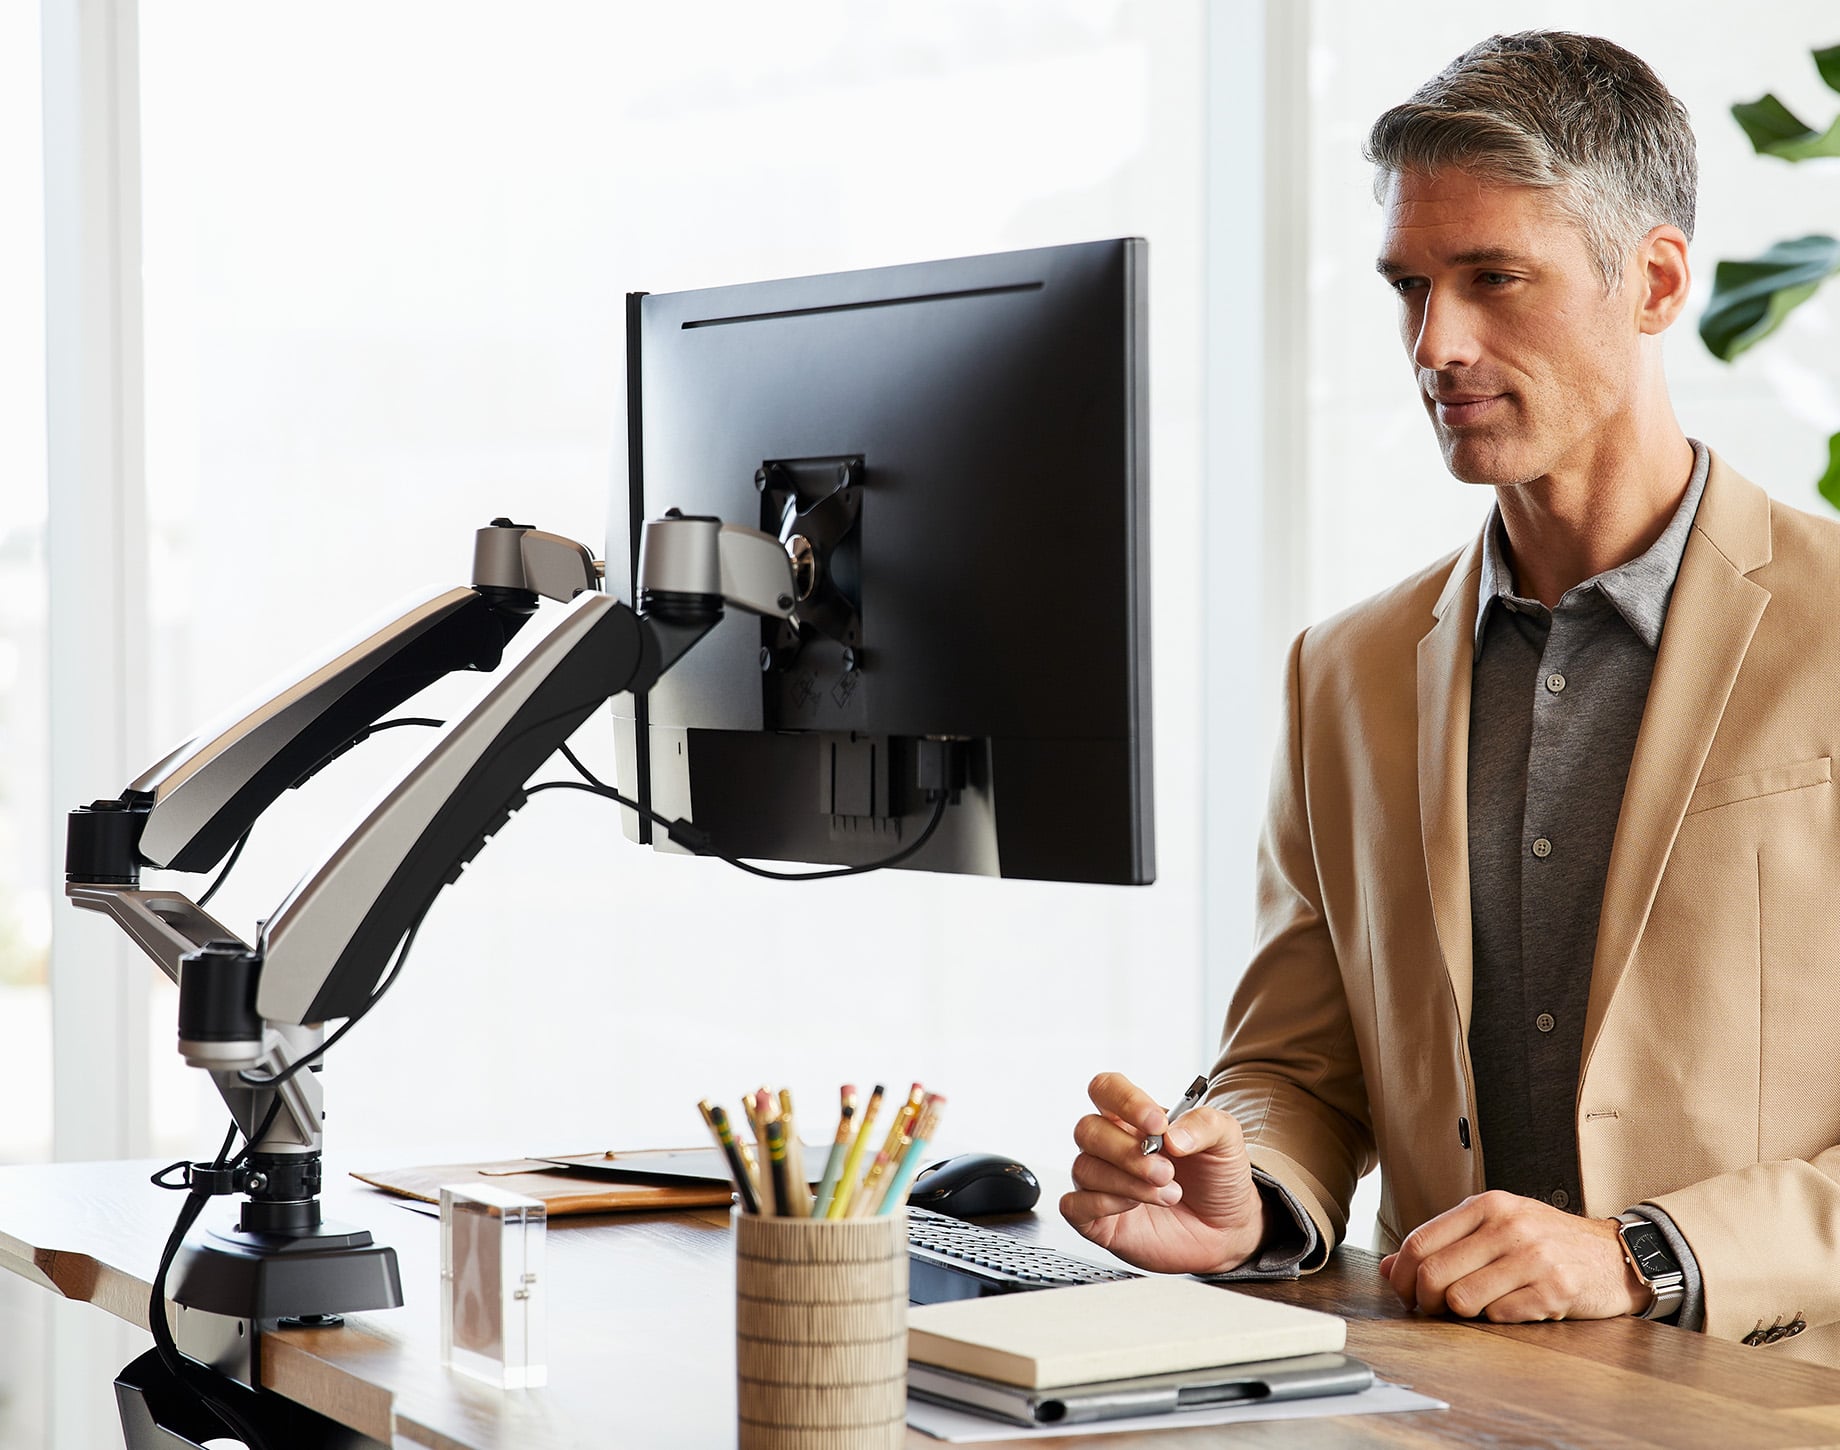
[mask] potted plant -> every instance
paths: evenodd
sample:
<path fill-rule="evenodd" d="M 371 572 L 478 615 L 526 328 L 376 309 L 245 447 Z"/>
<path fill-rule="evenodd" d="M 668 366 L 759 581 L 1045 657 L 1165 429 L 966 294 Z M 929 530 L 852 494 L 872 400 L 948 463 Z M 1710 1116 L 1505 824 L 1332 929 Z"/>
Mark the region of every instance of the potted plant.
<path fill-rule="evenodd" d="M 1776 243 L 1752 261 L 1718 261 L 1711 300 L 1699 322 L 1700 337 L 1715 356 L 1728 363 L 1776 330 L 1788 315 L 1840 270 L 1840 241 L 1831 235 L 1813 234 Z M 1816 131 L 1791 112 L 1774 94 L 1766 94 L 1759 99 L 1734 105 L 1731 112 L 1758 153 L 1794 164 L 1817 158 L 1840 158 L 1840 116 L 1823 131 Z M 1816 485 L 1824 498 L 1840 509 L 1840 431 L 1829 439 L 1827 468 Z M 1840 94 L 1840 44 L 1812 52 L 1819 75 L 1829 88 Z"/>

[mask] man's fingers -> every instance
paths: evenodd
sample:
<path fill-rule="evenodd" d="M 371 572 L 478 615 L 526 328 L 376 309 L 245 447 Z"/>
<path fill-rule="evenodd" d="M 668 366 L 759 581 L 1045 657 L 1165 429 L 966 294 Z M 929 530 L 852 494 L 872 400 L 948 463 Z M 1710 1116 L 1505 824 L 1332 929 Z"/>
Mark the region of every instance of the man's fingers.
<path fill-rule="evenodd" d="M 1071 1176 L 1077 1188 L 1139 1203 L 1172 1204 L 1180 1201 L 1182 1192 L 1166 1172 L 1161 1183 L 1150 1182 L 1137 1174 L 1089 1154 L 1083 1154 L 1073 1162 Z"/>
<path fill-rule="evenodd" d="M 1546 1292 L 1537 1286 L 1525 1286 L 1493 1301 L 1482 1311 L 1481 1317 L 1495 1323 L 1519 1323 L 1566 1319 L 1566 1313 L 1554 1306 Z"/>
<path fill-rule="evenodd" d="M 1424 1288 L 1425 1274 L 1421 1269 L 1420 1308 L 1428 1313 L 1443 1310 L 1460 1317 L 1473 1318 L 1481 1316 L 1497 1301 L 1528 1289 L 1534 1280 L 1526 1257 L 1521 1255 L 1499 1256 L 1492 1250 L 1465 1255 L 1475 1265 L 1463 1273 L 1445 1273 L 1435 1295 L 1436 1303 L 1428 1303 Z M 1474 1243 L 1483 1235 L 1475 1235 L 1459 1249 Z M 1432 1264 L 1442 1266 L 1444 1255 Z"/>
<path fill-rule="evenodd" d="M 1134 1127 L 1142 1135 L 1161 1133 L 1166 1124 L 1165 1110 L 1156 1100 L 1129 1079 L 1118 1073 L 1107 1072 L 1096 1075 L 1089 1084 L 1089 1098 L 1100 1111 Z"/>
<path fill-rule="evenodd" d="M 1083 1153 L 1113 1164 L 1144 1183 L 1155 1184 L 1167 1183 L 1173 1175 L 1173 1166 L 1156 1155 L 1143 1155 L 1139 1134 L 1096 1114 L 1089 1114 L 1075 1124 L 1074 1141 Z"/>
<path fill-rule="evenodd" d="M 1064 1195 L 1058 1204 L 1064 1219 L 1077 1231 L 1105 1246 L 1110 1237 L 1110 1221 L 1138 1206 L 1135 1200 L 1107 1194 L 1085 1191 L 1075 1191 Z"/>
<path fill-rule="evenodd" d="M 1525 1274 L 1513 1278 L 1510 1242 L 1494 1223 L 1486 1223 L 1467 1236 L 1418 1262 L 1415 1278 L 1415 1298 L 1417 1307 L 1428 1314 L 1448 1310 L 1463 1317 L 1474 1317 L 1490 1300 L 1527 1282 Z M 1461 1300 L 1452 1302 L 1451 1295 L 1462 1290 Z"/>
<path fill-rule="evenodd" d="M 1518 1200 L 1511 1194 L 1488 1192 L 1470 1198 L 1419 1226 L 1407 1236 L 1398 1252 L 1390 1257 L 1390 1267 L 1383 1265 L 1382 1271 L 1407 1307 L 1417 1307 L 1433 1313 L 1442 1308 L 1441 1288 L 1480 1264 L 1464 1261 L 1454 1273 L 1446 1273 L 1436 1284 L 1435 1304 L 1427 1305 L 1421 1295 L 1422 1282 L 1420 1271 L 1425 1262 L 1475 1233 L 1482 1225 L 1508 1211 Z"/>
<path fill-rule="evenodd" d="M 1197 1107 L 1184 1115 L 1164 1133 L 1164 1151 L 1172 1156 L 1183 1157 L 1202 1153 L 1223 1151 L 1236 1152 L 1243 1151 L 1244 1137 L 1240 1124 L 1231 1114 L 1209 1107 Z"/>

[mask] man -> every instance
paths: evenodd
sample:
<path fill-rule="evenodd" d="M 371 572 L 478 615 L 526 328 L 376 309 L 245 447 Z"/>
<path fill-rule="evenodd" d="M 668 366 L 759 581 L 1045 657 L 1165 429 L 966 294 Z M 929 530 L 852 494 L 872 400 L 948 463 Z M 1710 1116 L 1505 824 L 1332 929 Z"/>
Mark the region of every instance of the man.
<path fill-rule="evenodd" d="M 1381 1271 L 1408 1306 L 1500 1321 L 1646 1315 L 1840 1364 L 1840 891 L 1840 802 L 1830 776 L 1840 715 L 1840 527 L 1779 506 L 1681 431 L 1666 391 L 1660 342 L 1687 306 L 1696 169 L 1686 112 L 1637 57 L 1599 39 L 1535 32 L 1484 41 L 1377 122 L 1368 141 L 1384 216 L 1378 271 L 1397 294 L 1402 336 L 1449 471 L 1496 494 L 1485 532 L 1466 549 L 1301 636 L 1288 659 L 1286 727 L 1259 858 L 1257 947 L 1231 1008 L 1208 1099 L 1146 1156 L 1139 1139 L 1166 1126 L 1157 1101 L 1114 1073 L 1095 1078 L 1063 1213 L 1088 1238 L 1151 1270 L 1261 1276 L 1315 1269 L 1343 1234 L 1355 1181 L 1379 1161 Z"/>

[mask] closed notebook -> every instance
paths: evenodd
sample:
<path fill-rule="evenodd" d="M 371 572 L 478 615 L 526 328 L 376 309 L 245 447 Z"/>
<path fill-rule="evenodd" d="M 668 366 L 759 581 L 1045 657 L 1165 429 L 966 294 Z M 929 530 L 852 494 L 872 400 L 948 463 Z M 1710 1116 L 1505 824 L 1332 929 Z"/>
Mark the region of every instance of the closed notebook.
<path fill-rule="evenodd" d="M 1333 1315 L 1265 1300 L 1185 1277 L 1152 1277 L 909 1307 L 909 1359 L 1034 1390 L 1310 1354 L 1341 1352 L 1346 1342 L 1345 1324 Z"/>

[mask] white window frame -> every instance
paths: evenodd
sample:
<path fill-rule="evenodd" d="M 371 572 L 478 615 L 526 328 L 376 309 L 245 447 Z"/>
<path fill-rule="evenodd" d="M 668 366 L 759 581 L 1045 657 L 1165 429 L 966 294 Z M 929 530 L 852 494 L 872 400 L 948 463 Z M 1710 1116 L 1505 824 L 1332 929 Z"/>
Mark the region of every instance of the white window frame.
<path fill-rule="evenodd" d="M 41 21 L 43 75 L 49 635 L 50 798 L 64 808 L 119 790 L 147 753 L 134 702 L 145 701 L 147 577 L 142 399 L 138 26 L 137 0 L 42 0 Z M 61 903 L 53 914 L 50 971 L 53 1029 L 53 1155 L 58 1161 L 133 1158 L 148 1152 L 148 967 L 105 922 L 78 920 Z M 62 1307 L 52 1318 L 48 1396 L 51 1450 L 119 1443 L 109 1384 L 122 1365 L 149 1341 L 97 1311 Z M 54 812 L 52 861 L 61 859 L 62 817 Z"/>
<path fill-rule="evenodd" d="M 1266 770 L 1279 730 L 1280 682 L 1288 645 L 1305 621 L 1308 600 L 1307 393 L 1308 59 L 1310 6 L 1279 0 L 1242 0 L 1209 8 L 1206 207 L 1205 442 L 1202 533 L 1204 551 L 1203 891 L 1202 1062 L 1212 1062 L 1217 1034 L 1252 947 L 1255 845 L 1264 819 Z"/>

